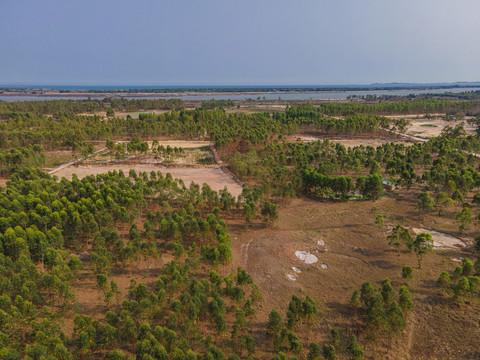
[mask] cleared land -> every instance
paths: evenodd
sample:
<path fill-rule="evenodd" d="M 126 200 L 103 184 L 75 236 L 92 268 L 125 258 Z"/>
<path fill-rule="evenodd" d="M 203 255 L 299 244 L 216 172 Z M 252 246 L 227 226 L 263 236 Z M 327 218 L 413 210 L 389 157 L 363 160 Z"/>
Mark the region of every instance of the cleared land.
<path fill-rule="evenodd" d="M 118 164 L 98 165 L 80 165 L 67 167 L 56 172 L 55 175 L 60 178 L 64 177 L 70 180 L 75 173 L 80 179 L 86 176 L 100 174 L 115 170 L 121 170 L 127 175 L 130 169 L 134 169 L 137 173 L 142 172 L 161 171 L 163 175 L 170 173 L 173 178 L 182 179 L 187 187 L 192 181 L 200 185 L 207 183 L 214 191 L 222 190 L 225 186 L 232 195 L 237 196 L 242 192 L 242 186 L 233 179 L 233 177 L 219 166 L 189 167 L 169 167 L 158 164 L 148 164 L 123 162 Z"/>
<path fill-rule="evenodd" d="M 478 348 L 478 323 L 472 319 L 478 319 L 480 311 L 473 303 L 465 306 L 461 315 L 451 304 L 450 297 L 436 287 L 435 280 L 442 270 L 453 270 L 458 264 L 458 260 L 472 255 L 462 247 L 442 248 L 424 257 L 422 268 L 418 269 L 416 255 L 403 248 L 398 252 L 387 245 L 386 237 L 390 226 L 403 221 L 405 225 L 419 228 L 436 226 L 441 218 L 434 215 L 420 217 L 413 200 L 406 191 L 397 198 L 385 197 L 372 203 L 363 201 L 336 203 L 316 201 L 304 198 L 294 200 L 280 211 L 280 219 L 275 229 L 258 227 L 254 230 L 243 231 L 241 226 L 229 225 L 232 234 L 235 265 L 245 267 L 260 287 L 264 300 L 262 310 L 257 314 L 259 330 L 267 320 L 269 311 L 273 308 L 285 310 L 292 295 L 313 296 L 321 305 L 322 319 L 312 331 L 316 334 L 328 334 L 332 326 L 348 334 L 354 334 L 361 329 L 360 321 L 352 313 L 349 303 L 353 291 L 359 289 L 362 283 L 370 280 L 378 286 L 380 281 L 388 277 L 397 291 L 401 285 L 408 283 L 415 303 L 415 313 L 411 313 L 405 335 L 388 350 L 378 348 L 377 359 L 439 359 L 466 358 L 467 354 L 476 352 Z M 297 250 L 307 252 L 318 258 L 318 262 L 308 264 L 296 255 Z M 374 218 L 377 213 L 389 214 L 385 227 L 379 230 L 375 225 Z M 401 279 L 401 268 L 407 264 L 414 268 L 413 280 Z M 454 222 L 443 221 L 441 228 L 457 234 Z M 311 333 L 303 333 L 300 338 L 307 344 L 311 339 Z M 454 353 L 460 341 L 463 345 L 462 353 Z M 435 242 L 443 239 L 433 232 Z"/>
<path fill-rule="evenodd" d="M 393 119 L 408 119 L 411 124 L 407 127 L 406 134 L 409 135 L 425 138 L 432 138 L 441 135 L 443 129 L 448 126 L 454 128 L 458 125 L 462 124 L 467 134 L 475 134 L 476 127 L 468 123 L 465 119 L 446 121 L 442 118 L 446 114 L 433 114 L 432 118 L 428 118 L 423 115 L 401 115 L 386 116 Z"/>
<path fill-rule="evenodd" d="M 112 161 L 112 156 L 107 153 L 101 153 L 92 158 L 86 163 L 72 165 L 59 169 L 53 173 L 60 178 L 64 177 L 71 180 L 74 173 L 81 179 L 86 176 L 100 174 L 115 170 L 121 170 L 127 174 L 131 168 L 137 172 L 142 172 L 161 171 L 163 175 L 170 173 L 173 178 L 182 179 L 187 187 L 193 182 L 201 185 L 206 183 L 215 191 L 222 190 L 226 187 L 232 195 L 237 196 L 242 192 L 242 187 L 240 183 L 233 178 L 232 174 L 219 165 L 199 165 L 200 162 L 208 157 L 213 161 L 212 153 L 206 147 L 212 146 L 210 141 L 161 140 L 158 144 L 167 147 L 185 149 L 182 153 L 176 154 L 166 157 L 162 157 L 156 158 L 152 156 L 146 156 L 134 157 L 119 161 Z M 147 142 L 151 149 L 153 141 L 149 140 Z M 61 151 L 57 153 L 64 155 Z"/>
<path fill-rule="evenodd" d="M 381 146 L 387 143 L 402 143 L 407 146 L 411 145 L 414 143 L 408 140 L 400 139 L 374 138 L 352 138 L 333 136 L 335 137 L 323 136 L 301 135 L 296 137 L 296 142 L 310 142 L 322 140 L 327 139 L 332 142 L 341 144 L 348 148 L 359 146 L 369 146 L 376 147 Z"/>

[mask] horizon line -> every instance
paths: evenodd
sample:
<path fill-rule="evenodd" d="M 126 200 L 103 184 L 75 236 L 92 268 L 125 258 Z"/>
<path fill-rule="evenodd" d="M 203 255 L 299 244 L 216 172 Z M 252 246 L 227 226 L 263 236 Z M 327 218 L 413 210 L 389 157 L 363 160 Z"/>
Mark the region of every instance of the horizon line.
<path fill-rule="evenodd" d="M 66 87 L 70 88 L 95 87 L 101 89 L 104 87 L 126 88 L 135 89 L 135 87 L 144 88 L 186 89 L 193 88 L 269 88 L 288 87 L 311 88 L 350 87 L 369 87 L 392 86 L 409 86 L 414 87 L 431 86 L 459 86 L 480 85 L 480 81 L 456 81 L 454 82 L 441 82 L 427 83 L 405 82 L 392 82 L 360 84 L 240 84 L 218 85 L 211 84 L 203 85 L 164 85 L 142 84 L 39 84 L 41 83 L 33 84 L 22 83 L 10 84 L 0 84 L 0 88 L 28 88 L 43 89 L 49 87 L 58 87 L 56 88 Z"/>

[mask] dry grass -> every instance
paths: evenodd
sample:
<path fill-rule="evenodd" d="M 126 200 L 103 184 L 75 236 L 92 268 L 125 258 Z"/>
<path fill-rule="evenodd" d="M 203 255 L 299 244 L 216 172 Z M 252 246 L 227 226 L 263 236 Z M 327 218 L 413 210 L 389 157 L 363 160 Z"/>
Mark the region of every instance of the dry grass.
<path fill-rule="evenodd" d="M 306 199 L 297 199 L 280 211 L 280 220 L 275 230 L 260 226 L 254 230 L 244 231 L 239 223 L 229 225 L 232 233 L 235 265 L 245 267 L 260 287 L 264 299 L 263 306 L 257 317 L 256 328 L 260 329 L 266 322 L 269 311 L 273 308 L 279 308 L 284 315 L 292 294 L 302 296 L 309 295 L 316 299 L 323 311 L 321 318 L 311 333 L 300 333 L 305 345 L 312 341 L 326 342 L 331 327 L 337 327 L 345 336 L 362 330 L 349 303 L 352 293 L 366 281 L 371 281 L 378 286 L 382 279 L 390 278 L 396 290 L 406 282 L 401 277 L 401 267 L 408 265 L 414 267 L 414 278 L 407 281 L 415 303 L 415 309 L 409 316 L 409 325 L 403 337 L 398 339 L 391 347 L 378 345 L 376 359 L 443 359 L 474 358 L 471 354 L 478 354 L 478 323 L 473 320 L 480 315 L 476 299 L 464 305 L 455 305 L 436 288 L 435 281 L 443 270 L 451 271 L 459 264 L 451 259 L 467 257 L 474 260 L 471 248 L 439 250 L 425 256 L 422 269 L 418 269 L 416 256 L 405 249 L 398 252 L 387 245 L 386 238 L 388 228 L 399 223 L 413 227 L 437 228 L 438 223 L 445 222 L 445 218 L 430 214 L 423 217 L 415 207 L 415 198 L 405 191 L 396 198 L 388 196 L 374 202 L 355 201 L 345 202 L 325 202 Z M 310 251 L 320 259 L 316 264 L 307 265 L 294 255 L 297 250 Z M 459 236 L 457 226 L 449 214 L 447 225 L 439 229 Z M 383 229 L 376 228 L 374 222 L 377 213 L 387 214 L 386 225 Z M 270 340 L 266 340 L 260 347 L 266 356 L 271 346 Z M 293 273 L 292 266 L 300 269 L 295 282 L 286 276 Z M 319 239 L 324 240 L 326 250 L 317 244 Z M 371 347 L 367 354 L 374 354 Z M 322 264 L 327 264 L 328 268 L 322 268 Z"/>

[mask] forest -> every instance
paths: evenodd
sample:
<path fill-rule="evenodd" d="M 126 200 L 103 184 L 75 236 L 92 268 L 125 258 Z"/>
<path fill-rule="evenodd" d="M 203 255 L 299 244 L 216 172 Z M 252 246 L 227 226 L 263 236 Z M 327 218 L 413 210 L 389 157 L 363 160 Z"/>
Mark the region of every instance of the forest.
<path fill-rule="evenodd" d="M 243 103 L 210 100 L 188 109 L 182 100 L 135 100 L 121 99 L 0 102 L 0 176 L 6 180 L 0 187 L 0 359 L 111 359 L 218 360 L 261 359 L 290 360 L 403 358 L 399 351 L 408 335 L 423 325 L 426 305 L 450 313 L 451 329 L 462 328 L 463 316 L 480 319 L 480 236 L 476 236 L 480 214 L 480 139 L 477 130 L 480 108 L 476 97 L 458 95 L 454 100 L 433 98 L 389 100 L 376 99 L 326 102 L 319 105 L 290 103 L 281 111 L 242 112 Z M 320 212 L 353 209 L 370 218 L 359 236 L 366 238 L 338 268 L 356 261 L 370 278 L 360 277 L 339 285 L 337 304 L 312 283 L 273 289 L 279 300 L 272 302 L 272 289 L 264 287 L 265 274 L 247 262 L 249 242 L 239 244 L 243 240 L 267 235 L 273 244 L 285 229 L 283 223 L 303 202 Z M 77 164 L 90 164 L 96 150 L 111 154 L 113 167 L 127 158 L 160 162 L 185 153 L 185 149 L 160 144 L 171 140 L 211 141 L 212 163 L 207 161 L 197 166 L 220 166 L 243 186 L 240 196 L 233 196 L 227 187 L 215 192 L 210 185 L 175 179 L 164 165 L 154 172 L 109 170 L 102 174 L 62 178 L 45 170 L 52 155 L 67 154 Z M 436 115 L 445 123 L 439 135 L 409 143 L 398 141 L 408 134 L 412 114 L 427 120 Z M 439 249 L 433 229 L 437 227 L 465 243 L 464 248 Z M 319 269 L 304 264 L 294 266 L 295 278 Z M 363 145 L 363 140 L 384 139 L 379 146 Z M 368 261 L 369 252 L 382 254 L 381 261 Z M 341 143 L 344 139 L 359 141 L 355 146 Z M 308 250 L 310 255 L 323 256 L 320 251 Z M 355 221 L 348 217 L 340 229 Z M 327 230 L 317 231 L 329 240 Z M 468 344 L 468 351 L 475 351 L 475 345 Z M 298 140 L 308 135 L 313 141 Z M 438 353 L 447 359 L 452 353 Z M 284 250 L 273 249 L 276 256 Z"/>

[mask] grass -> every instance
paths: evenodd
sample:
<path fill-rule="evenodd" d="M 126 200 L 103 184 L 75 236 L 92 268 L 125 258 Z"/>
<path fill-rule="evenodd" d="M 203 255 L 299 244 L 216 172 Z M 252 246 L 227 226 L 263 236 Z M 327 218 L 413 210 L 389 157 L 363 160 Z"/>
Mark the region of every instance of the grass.
<path fill-rule="evenodd" d="M 65 163 L 73 160 L 78 158 L 80 156 L 79 155 L 71 153 L 63 153 L 49 154 L 47 153 L 46 155 L 44 167 L 48 168 L 55 167 L 59 166 Z"/>

